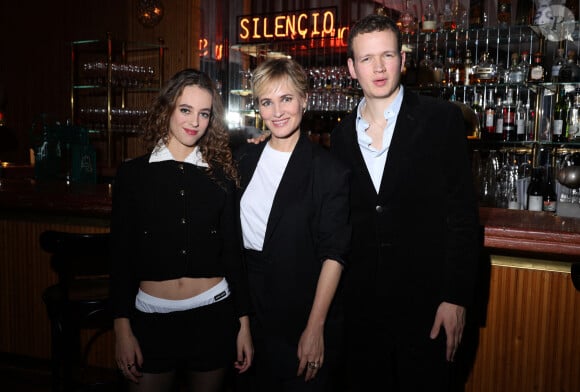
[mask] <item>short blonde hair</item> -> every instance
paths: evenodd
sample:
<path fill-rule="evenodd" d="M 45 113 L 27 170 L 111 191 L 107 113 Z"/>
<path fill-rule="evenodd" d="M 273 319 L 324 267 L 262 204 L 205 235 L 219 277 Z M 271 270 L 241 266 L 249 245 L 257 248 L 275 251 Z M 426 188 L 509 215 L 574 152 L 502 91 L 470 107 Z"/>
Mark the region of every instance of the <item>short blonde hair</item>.
<path fill-rule="evenodd" d="M 276 58 L 269 59 L 261 63 L 254 71 L 252 77 L 252 87 L 254 99 L 257 101 L 263 92 L 266 85 L 273 81 L 288 81 L 296 90 L 300 96 L 305 100 L 308 95 L 308 78 L 305 71 L 301 65 L 293 59 L 287 58 Z"/>

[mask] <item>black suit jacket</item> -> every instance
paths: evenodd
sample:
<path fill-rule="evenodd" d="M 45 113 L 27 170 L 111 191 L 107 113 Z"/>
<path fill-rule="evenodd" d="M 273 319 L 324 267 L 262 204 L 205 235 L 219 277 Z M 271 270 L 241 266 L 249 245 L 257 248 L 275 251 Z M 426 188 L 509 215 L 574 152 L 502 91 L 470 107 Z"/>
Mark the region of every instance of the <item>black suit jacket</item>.
<path fill-rule="evenodd" d="M 344 264 L 350 241 L 349 208 L 349 170 L 322 147 L 311 143 L 305 135 L 301 135 L 288 163 L 275 196 L 267 225 L 262 252 L 264 259 L 262 292 L 257 293 L 255 286 L 250 288 L 254 301 L 254 309 L 266 333 L 281 335 L 296 344 L 305 327 L 314 297 L 322 262 L 330 258 Z M 258 145 L 250 144 L 242 146 L 236 153 L 241 179 L 241 197 L 252 177 L 265 144 Z M 328 320 L 340 317 L 336 300 L 328 316 Z"/>
<path fill-rule="evenodd" d="M 349 268 L 344 272 L 346 305 L 355 318 L 371 312 L 375 317 L 405 317 L 424 332 L 433 322 L 436 309 L 441 301 L 467 306 L 473 301 L 478 255 L 478 215 L 463 119 L 459 108 L 448 102 L 418 95 L 406 89 L 396 124 L 379 191 L 375 190 L 358 144 L 355 127 L 356 111 L 348 116 L 331 134 L 331 152 L 352 169 L 351 210 L 353 230 Z M 403 328 L 408 328 L 410 324 L 404 323 Z"/>

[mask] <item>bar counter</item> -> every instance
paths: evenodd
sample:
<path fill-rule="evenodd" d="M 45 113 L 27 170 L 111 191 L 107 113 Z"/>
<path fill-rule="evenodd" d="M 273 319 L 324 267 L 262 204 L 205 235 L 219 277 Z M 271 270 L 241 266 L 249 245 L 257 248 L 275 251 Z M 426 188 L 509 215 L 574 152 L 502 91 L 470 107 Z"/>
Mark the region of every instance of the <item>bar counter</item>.
<path fill-rule="evenodd" d="M 484 231 L 484 246 L 494 253 L 542 258 L 553 258 L 566 261 L 580 260 L 580 218 L 559 217 L 553 213 L 524 211 L 480 207 L 480 221 Z M 2 180 L 0 187 L 0 211 L 5 217 L 6 213 L 15 214 L 37 214 L 56 217 L 63 216 L 81 218 L 94 218 L 108 220 L 111 210 L 111 184 L 74 184 L 68 185 L 58 182 L 39 182 L 32 179 L 21 179 L 9 178 Z"/>
<path fill-rule="evenodd" d="M 580 259 L 580 219 L 560 217 L 550 213 L 511 210 L 483 207 L 479 209 L 485 260 L 482 267 L 481 309 L 475 311 L 483 321 L 476 335 L 465 339 L 464 347 L 473 347 L 474 357 L 473 367 L 464 392 L 485 392 L 493 390 L 580 390 L 580 380 L 573 365 L 580 363 L 580 293 L 571 283 L 571 266 Z M 105 232 L 109 230 L 111 207 L 111 188 L 108 183 L 87 185 L 40 182 L 24 178 L 4 177 L 0 186 L 0 331 L 0 352 L 47 359 L 50 354 L 50 336 L 49 323 L 41 297 L 44 289 L 58 280 L 50 265 L 49 255 L 40 248 L 38 237 L 45 229 L 78 232 Z M 113 332 L 109 331 L 99 338 L 88 358 L 90 365 L 115 369 Z M 91 333 L 81 335 L 83 343 L 90 342 Z M 537 387 L 545 382 L 546 388 Z"/>

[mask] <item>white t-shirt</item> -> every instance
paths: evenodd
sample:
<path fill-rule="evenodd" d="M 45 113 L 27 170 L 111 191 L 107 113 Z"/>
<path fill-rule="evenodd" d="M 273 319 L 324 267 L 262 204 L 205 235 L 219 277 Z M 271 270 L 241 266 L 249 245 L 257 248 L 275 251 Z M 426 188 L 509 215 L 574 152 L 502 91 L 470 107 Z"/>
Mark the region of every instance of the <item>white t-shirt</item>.
<path fill-rule="evenodd" d="M 263 246 L 267 223 L 275 195 L 291 155 L 291 152 L 284 152 L 278 151 L 270 147 L 269 142 L 265 147 L 257 164 L 256 169 L 242 197 L 240 205 L 240 214 L 244 248 L 261 251 Z"/>

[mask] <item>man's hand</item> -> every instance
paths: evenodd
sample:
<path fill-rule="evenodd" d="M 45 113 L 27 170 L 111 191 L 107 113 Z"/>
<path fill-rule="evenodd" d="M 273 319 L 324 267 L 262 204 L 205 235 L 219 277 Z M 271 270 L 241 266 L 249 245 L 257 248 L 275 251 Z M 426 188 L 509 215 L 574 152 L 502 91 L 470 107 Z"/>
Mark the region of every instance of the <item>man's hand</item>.
<path fill-rule="evenodd" d="M 453 362 L 456 351 L 462 339 L 462 336 L 465 324 L 465 308 L 461 306 L 445 302 L 442 302 L 437 309 L 435 320 L 430 335 L 430 339 L 435 339 L 439 333 L 442 325 L 446 334 L 446 359 L 451 362 Z"/>

